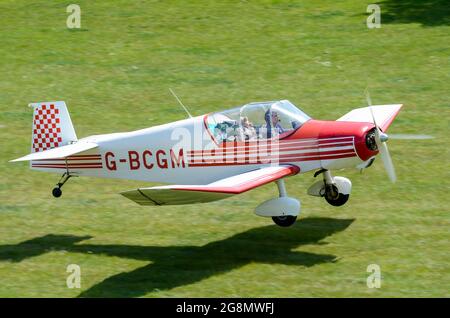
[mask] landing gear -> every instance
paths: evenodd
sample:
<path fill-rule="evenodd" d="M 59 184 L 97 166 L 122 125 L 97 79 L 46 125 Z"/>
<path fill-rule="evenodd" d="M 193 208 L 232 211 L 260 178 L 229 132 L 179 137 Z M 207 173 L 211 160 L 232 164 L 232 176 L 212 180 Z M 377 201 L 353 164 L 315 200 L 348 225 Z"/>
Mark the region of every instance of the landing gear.
<path fill-rule="evenodd" d="M 327 202 L 331 205 L 336 206 L 341 206 L 345 204 L 348 200 L 350 195 L 348 194 L 339 193 L 338 189 L 335 185 L 331 184 L 333 185 L 326 185 L 325 189 L 325 193 L 324 197 Z"/>
<path fill-rule="evenodd" d="M 64 184 L 70 179 L 71 175 L 66 172 L 65 172 L 57 184 L 55 188 L 53 188 L 52 193 L 52 194 L 55 198 L 59 198 L 62 194 L 62 190 L 61 189 Z"/>
<path fill-rule="evenodd" d="M 333 178 L 329 170 L 324 170 L 326 171 L 323 171 L 325 186 L 325 193 L 324 195 L 325 199 L 330 205 L 335 206 L 341 206 L 345 204 L 348 200 L 349 198 L 349 194 L 340 193 L 338 188 L 336 185 L 339 177 L 337 177 Z"/>
<path fill-rule="evenodd" d="M 308 190 L 308 194 L 320 197 L 324 197 L 329 204 L 333 206 L 341 206 L 345 204 L 348 200 L 350 195 L 351 189 L 351 181 L 346 178 L 337 176 L 335 177 L 332 176 L 330 171 L 325 169 L 321 169 L 314 174 L 315 177 L 319 175 L 319 174 L 323 174 L 323 181 L 318 181 L 311 186 Z"/>
<path fill-rule="evenodd" d="M 272 217 L 273 222 L 279 226 L 284 227 L 288 227 L 292 225 L 296 222 L 297 216 L 285 215 L 287 216 L 276 216 Z"/>
<path fill-rule="evenodd" d="M 55 187 L 52 191 L 52 195 L 56 198 L 58 198 L 62 195 L 62 191 L 59 187 Z"/>
<path fill-rule="evenodd" d="M 300 201 L 289 196 L 288 198 L 283 178 L 276 181 L 278 187 L 279 193 L 279 197 L 273 198 L 262 203 L 256 207 L 255 212 L 258 216 L 267 217 L 271 217 L 274 223 L 282 227 L 286 227 L 290 226 L 294 224 L 299 214 L 301 209 L 301 205 Z"/>
<path fill-rule="evenodd" d="M 280 216 L 272 216 L 272 219 L 275 224 L 282 227 L 288 227 L 292 225 L 296 222 L 297 216 L 298 215 L 284 215 Z M 277 186 L 279 191 L 279 197 L 282 198 L 287 198 L 287 194 L 284 181 L 285 180 L 281 179 L 276 181 Z M 298 211 L 300 208 L 300 206 L 298 206 Z"/>

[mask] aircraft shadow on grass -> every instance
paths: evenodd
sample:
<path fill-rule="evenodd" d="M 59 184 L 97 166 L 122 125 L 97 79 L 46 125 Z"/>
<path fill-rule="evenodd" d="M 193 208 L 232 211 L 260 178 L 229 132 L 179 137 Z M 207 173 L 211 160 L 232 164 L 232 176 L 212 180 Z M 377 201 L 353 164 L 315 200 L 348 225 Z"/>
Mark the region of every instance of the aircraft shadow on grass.
<path fill-rule="evenodd" d="M 419 23 L 425 26 L 441 26 L 450 25 L 450 6 L 447 0 L 386 0 L 381 2 L 373 2 L 379 4 L 381 9 L 381 23 Z"/>
<path fill-rule="evenodd" d="M 336 255 L 318 254 L 291 250 L 302 245 L 311 244 L 319 244 L 324 238 L 344 230 L 355 220 L 353 219 L 315 218 L 304 218 L 291 227 L 285 229 L 272 225 L 252 229 L 232 236 L 222 240 L 212 242 L 202 246 L 143 246 L 76 244 L 84 240 L 90 239 L 90 236 L 55 235 L 51 234 L 25 241 L 15 245 L 6 245 L 0 246 L 0 261 L 20 262 L 25 259 L 53 251 L 63 250 L 71 252 L 99 254 L 148 261 L 152 263 L 131 271 L 111 276 L 81 293 L 79 297 L 138 297 L 154 291 L 170 289 L 197 282 L 212 276 L 227 272 L 253 262 L 269 264 L 282 264 L 308 267 L 323 263 L 336 261 Z"/>

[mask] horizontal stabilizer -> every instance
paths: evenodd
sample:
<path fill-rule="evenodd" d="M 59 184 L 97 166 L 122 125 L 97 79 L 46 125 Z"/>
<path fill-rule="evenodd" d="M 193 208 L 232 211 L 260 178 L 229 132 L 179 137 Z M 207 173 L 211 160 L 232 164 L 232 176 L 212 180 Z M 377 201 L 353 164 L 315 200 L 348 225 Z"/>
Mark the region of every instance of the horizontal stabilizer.
<path fill-rule="evenodd" d="M 17 159 L 12 160 L 9 162 L 26 161 L 38 160 L 47 159 L 54 159 L 63 158 L 98 147 L 97 143 L 87 142 L 79 142 L 67 145 L 55 148 L 48 150 L 33 153 Z"/>
<path fill-rule="evenodd" d="M 382 131 L 386 131 L 400 110 L 403 104 L 393 104 L 391 105 L 382 105 L 372 106 L 373 113 L 377 124 L 381 129 Z M 355 109 L 336 120 L 339 121 L 366 122 L 373 123 L 372 113 L 371 115 L 370 107 L 364 107 L 362 108 Z"/>
<path fill-rule="evenodd" d="M 294 166 L 278 166 L 263 168 L 241 174 L 216 181 L 212 183 L 204 185 L 178 185 L 160 186 L 148 188 L 142 188 L 121 193 L 125 197 L 141 205 L 174 205 L 209 202 L 219 200 L 247 191 L 276 180 L 299 173 L 299 169 Z"/>

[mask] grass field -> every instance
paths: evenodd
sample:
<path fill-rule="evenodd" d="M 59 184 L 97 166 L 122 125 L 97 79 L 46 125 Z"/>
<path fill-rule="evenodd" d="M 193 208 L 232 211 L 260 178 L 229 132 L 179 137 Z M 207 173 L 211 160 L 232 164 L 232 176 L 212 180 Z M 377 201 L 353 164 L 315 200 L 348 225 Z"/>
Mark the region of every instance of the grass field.
<path fill-rule="evenodd" d="M 81 8 L 81 30 L 68 30 L 66 24 L 68 2 L 0 0 L 0 297 L 75 297 L 80 296 L 189 297 L 365 297 L 450 296 L 449 159 L 450 13 L 447 1 L 381 1 L 381 29 L 366 28 L 368 1 L 224 1 L 207 4 L 203 1 L 77 1 Z M 353 180 L 352 198 L 343 208 L 330 207 L 324 200 L 305 195 L 307 188 L 315 179 L 309 174 L 287 179 L 288 194 L 302 200 L 302 215 L 295 226 L 285 229 L 274 226 L 270 220 L 254 216 L 253 209 L 261 202 L 278 194 L 273 183 L 233 198 L 208 204 L 158 208 L 143 208 L 117 194 L 148 183 L 81 178 L 70 180 L 61 199 L 52 198 L 50 191 L 60 176 L 30 171 L 26 163 L 11 164 L 7 161 L 29 153 L 32 115 L 28 102 L 65 100 L 68 105 L 78 136 L 131 130 L 173 121 L 186 117 L 167 89 L 173 88 L 196 116 L 252 101 L 289 99 L 315 118 L 335 119 L 352 109 L 365 105 L 364 90 L 368 84 L 375 104 L 404 103 L 404 107 L 389 132 L 431 134 L 435 139 L 414 141 L 390 140 L 389 145 L 399 179 L 395 186 L 389 182 L 380 160 L 361 174 L 355 170 L 336 172 Z M 81 289 L 66 288 L 66 265 L 74 263 L 81 266 Z M 368 264 L 381 266 L 382 288 L 370 290 L 366 284 Z"/>

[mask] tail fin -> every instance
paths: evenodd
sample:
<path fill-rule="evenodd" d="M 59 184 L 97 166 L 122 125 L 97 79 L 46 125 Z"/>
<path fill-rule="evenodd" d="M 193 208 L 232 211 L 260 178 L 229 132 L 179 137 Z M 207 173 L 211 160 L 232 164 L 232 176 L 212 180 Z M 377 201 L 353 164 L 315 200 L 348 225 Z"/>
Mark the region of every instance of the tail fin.
<path fill-rule="evenodd" d="M 29 105 L 34 108 L 31 151 L 32 153 L 45 151 L 46 150 L 59 147 L 73 143 L 78 140 L 69 114 L 66 105 L 64 101 L 57 101 L 55 102 L 47 102 L 33 103 Z"/>

